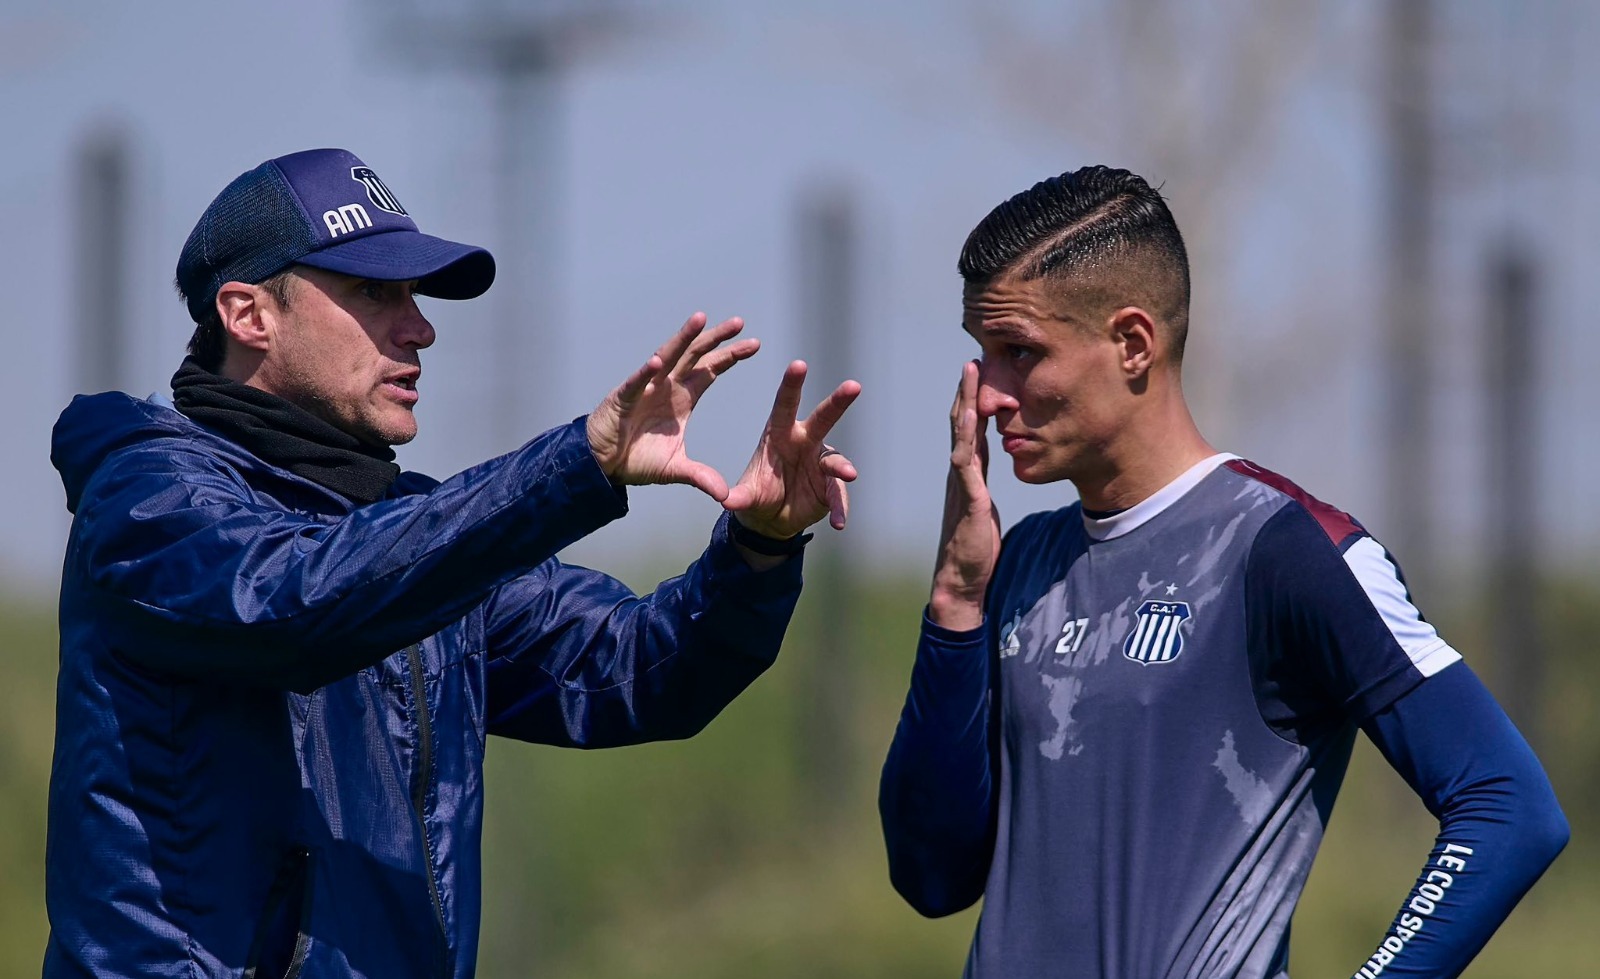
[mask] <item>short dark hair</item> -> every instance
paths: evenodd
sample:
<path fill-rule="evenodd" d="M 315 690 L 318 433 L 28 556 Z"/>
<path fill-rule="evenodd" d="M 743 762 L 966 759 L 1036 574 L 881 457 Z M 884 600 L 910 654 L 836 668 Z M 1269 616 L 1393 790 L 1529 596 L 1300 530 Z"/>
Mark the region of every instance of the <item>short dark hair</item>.
<path fill-rule="evenodd" d="M 1016 274 L 1025 280 L 1070 277 L 1091 272 L 1114 277 L 1115 288 L 1130 299 L 1141 298 L 1172 327 L 1174 359 L 1181 360 L 1187 330 L 1190 284 L 1185 244 L 1164 198 L 1141 177 L 1127 170 L 1091 165 L 1044 180 L 993 209 L 968 236 L 959 259 L 959 271 L 968 287 L 981 287 L 998 278 Z"/>
<path fill-rule="evenodd" d="M 196 322 L 196 327 L 188 343 L 188 352 L 203 369 L 214 373 L 220 371 L 226 354 L 226 333 L 214 303 Z M 294 271 L 292 266 L 257 283 L 271 295 L 280 308 L 287 309 L 290 303 L 290 280 Z M 178 285 L 179 295 L 187 302 L 189 298 Z"/>

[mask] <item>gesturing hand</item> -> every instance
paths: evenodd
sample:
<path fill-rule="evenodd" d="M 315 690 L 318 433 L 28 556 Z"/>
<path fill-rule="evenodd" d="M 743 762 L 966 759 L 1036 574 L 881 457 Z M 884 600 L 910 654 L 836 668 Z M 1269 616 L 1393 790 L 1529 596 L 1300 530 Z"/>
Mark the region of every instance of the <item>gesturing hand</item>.
<path fill-rule="evenodd" d="M 757 353 L 759 340 L 747 339 L 721 346 L 743 329 L 743 321 L 735 316 L 707 331 L 705 313 L 695 313 L 645 364 L 607 396 L 587 419 L 589 445 L 604 474 L 614 483 L 624 485 L 683 483 L 695 486 L 721 503 L 730 495 L 725 480 L 714 468 L 687 457 L 684 432 L 693 409 L 714 380 L 736 363 Z"/>
<path fill-rule="evenodd" d="M 999 556 L 1001 539 L 1000 518 L 986 485 L 988 454 L 986 438 L 987 421 L 977 411 L 978 369 L 976 362 L 966 363 L 950 417 L 952 446 L 941 534 L 930 600 L 930 617 L 939 625 L 964 631 L 982 624 L 984 594 Z"/>
<path fill-rule="evenodd" d="M 723 503 L 744 526 L 764 536 L 781 539 L 797 535 L 827 514 L 834 529 L 843 529 L 847 520 L 848 500 L 844 484 L 857 478 L 857 468 L 843 455 L 825 446 L 823 440 L 860 393 L 860 385 L 851 379 L 842 383 L 803 421 L 796 421 L 807 369 L 805 363 L 796 360 L 787 367 L 766 426 L 746 470 Z"/>

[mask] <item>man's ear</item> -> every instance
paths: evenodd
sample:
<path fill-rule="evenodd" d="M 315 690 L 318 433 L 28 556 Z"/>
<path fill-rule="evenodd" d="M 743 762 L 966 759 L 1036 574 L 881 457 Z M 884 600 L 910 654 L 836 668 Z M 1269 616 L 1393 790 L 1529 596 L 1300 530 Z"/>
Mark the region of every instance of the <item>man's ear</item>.
<path fill-rule="evenodd" d="M 1111 332 L 1120 349 L 1120 365 L 1126 377 L 1131 380 L 1147 375 L 1154 363 L 1156 338 L 1154 321 L 1147 311 L 1139 307 L 1131 306 L 1118 309 L 1111 317 Z"/>
<path fill-rule="evenodd" d="M 266 300 L 263 289 L 257 286 L 235 281 L 225 282 L 219 289 L 215 302 L 224 331 L 235 342 L 246 348 L 262 352 L 267 350 L 275 317 L 276 308 Z"/>

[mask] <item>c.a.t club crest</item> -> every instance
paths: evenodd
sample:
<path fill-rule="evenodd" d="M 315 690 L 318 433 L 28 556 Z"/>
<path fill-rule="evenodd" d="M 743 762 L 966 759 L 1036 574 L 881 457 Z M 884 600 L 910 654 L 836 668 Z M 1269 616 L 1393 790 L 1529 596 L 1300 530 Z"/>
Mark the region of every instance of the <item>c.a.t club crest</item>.
<path fill-rule="evenodd" d="M 393 193 L 371 168 L 364 166 L 351 168 L 352 179 L 363 184 L 373 205 L 387 212 L 402 216 L 408 216 L 408 212 L 403 207 Z"/>
<path fill-rule="evenodd" d="M 1137 624 L 1124 642 L 1123 651 L 1125 658 L 1144 665 L 1171 662 L 1181 654 L 1184 643 L 1181 625 L 1192 616 L 1187 602 L 1175 601 L 1145 600 L 1137 610 Z"/>

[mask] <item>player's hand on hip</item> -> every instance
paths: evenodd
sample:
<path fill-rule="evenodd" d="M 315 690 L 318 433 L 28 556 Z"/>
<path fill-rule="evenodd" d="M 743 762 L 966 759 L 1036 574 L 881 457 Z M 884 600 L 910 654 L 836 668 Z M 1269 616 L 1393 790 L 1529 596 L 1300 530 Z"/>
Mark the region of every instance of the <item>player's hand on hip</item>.
<path fill-rule="evenodd" d="M 941 533 L 930 603 L 932 621 L 948 628 L 964 630 L 977 627 L 983 620 L 983 598 L 999 556 L 1001 539 L 1000 517 L 987 489 L 987 419 L 980 416 L 977 405 L 979 380 L 977 361 L 966 363 L 951 411 L 951 452 Z"/>
<path fill-rule="evenodd" d="M 746 470 L 723 503 L 746 528 L 768 537 L 779 539 L 791 538 L 827 515 L 833 528 L 843 530 L 848 516 L 848 496 L 845 484 L 857 478 L 857 470 L 846 456 L 824 443 L 825 437 L 859 395 L 862 387 L 853 380 L 844 381 L 802 421 L 797 420 L 807 368 L 801 360 L 788 365 L 779 387 L 769 419 Z"/>
<path fill-rule="evenodd" d="M 696 404 L 715 379 L 734 365 L 758 352 L 759 340 L 745 339 L 727 343 L 743 329 L 743 319 L 733 317 L 707 330 L 705 313 L 695 313 L 649 360 L 606 397 L 587 419 L 588 444 L 603 472 L 616 485 L 681 483 L 695 486 L 721 503 L 729 494 L 725 479 L 712 467 L 689 458 L 685 443 L 686 427 Z"/>

